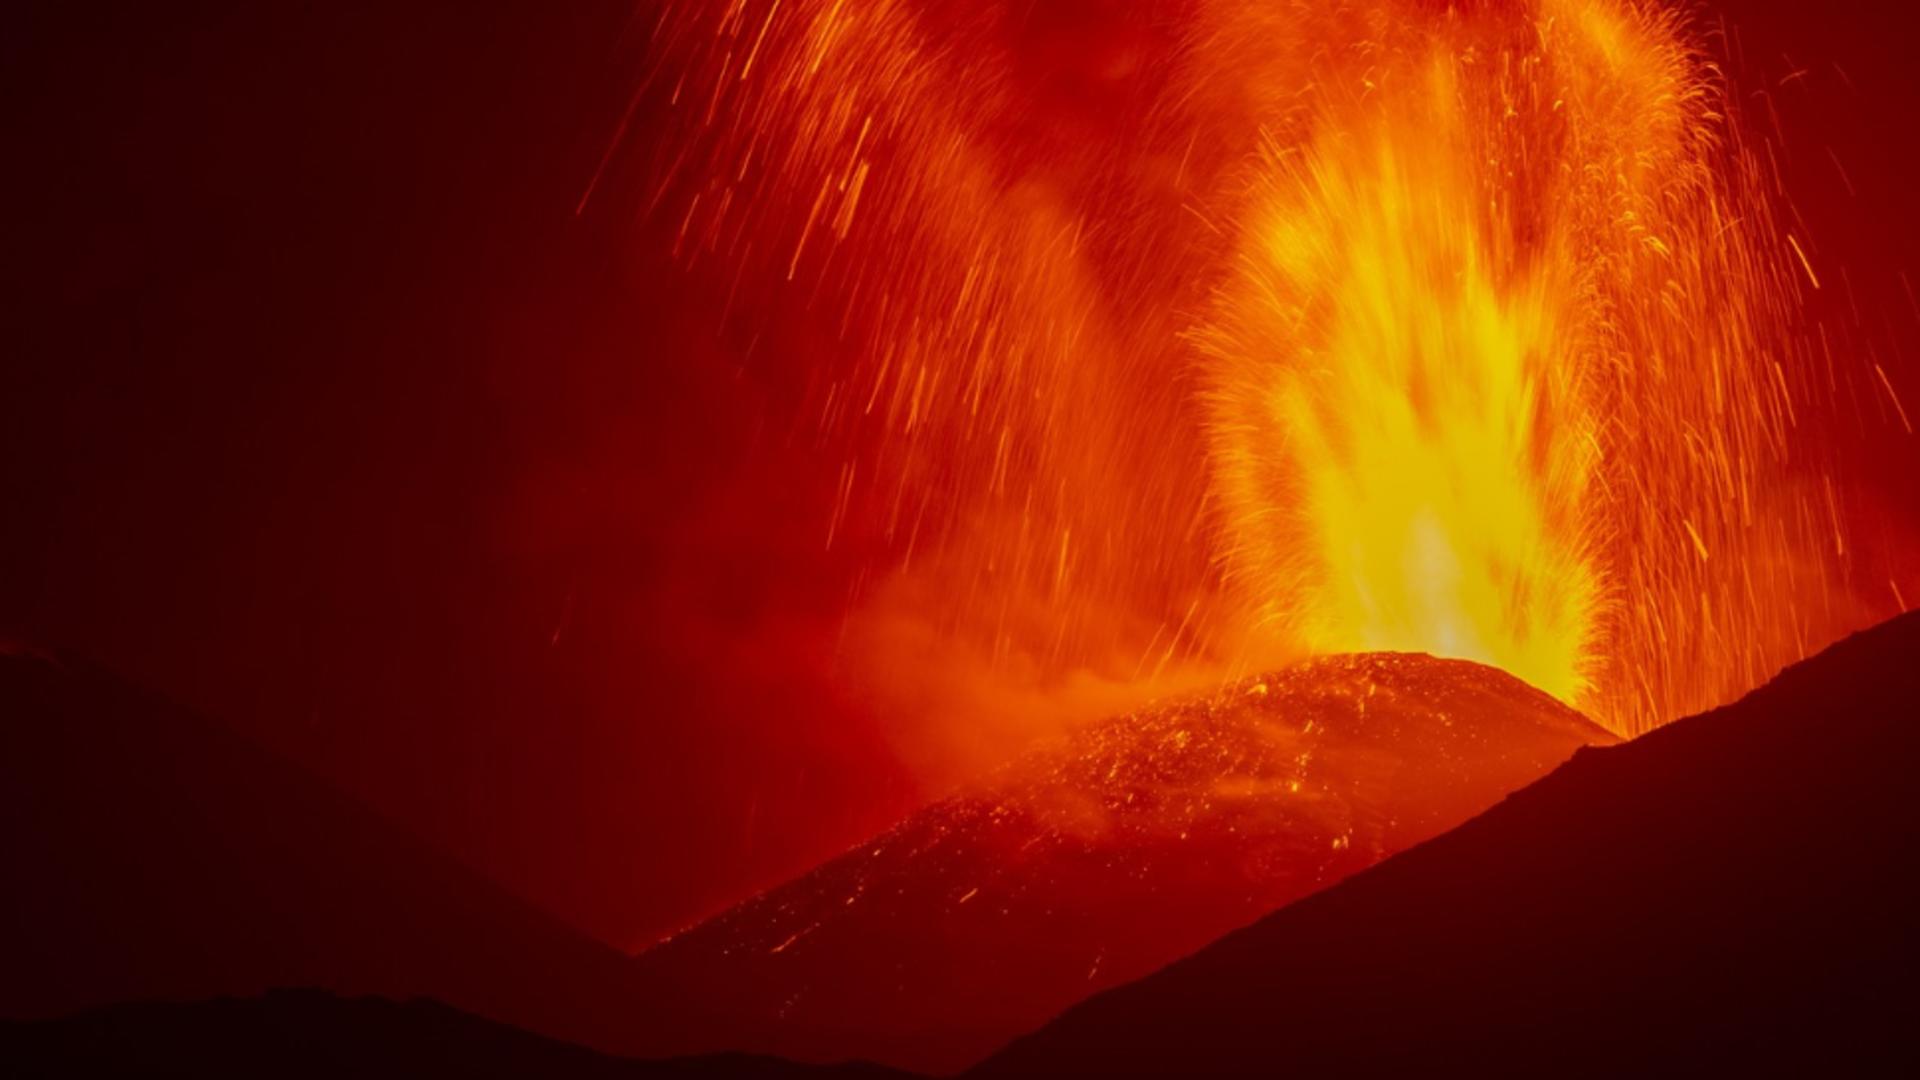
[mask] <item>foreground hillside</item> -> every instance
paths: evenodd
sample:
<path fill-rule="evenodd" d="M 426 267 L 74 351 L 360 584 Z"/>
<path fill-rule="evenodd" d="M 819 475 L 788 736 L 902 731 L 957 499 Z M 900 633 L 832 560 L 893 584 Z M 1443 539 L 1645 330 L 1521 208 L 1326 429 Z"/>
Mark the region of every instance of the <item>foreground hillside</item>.
<path fill-rule="evenodd" d="M 1407 1075 L 1916 1074 L 1915 1020 L 1920 1002 L 1920 808 L 1909 781 L 1920 755 L 1920 614 L 1910 614 L 1830 648 L 1741 701 L 1620 746 L 1589 750 L 1470 822 L 1222 938 L 1157 973 L 1091 998 L 985 1061 L 968 1076 Z M 446 1073 L 543 1076 L 875 1075 L 871 1066 L 796 1066 L 734 1055 L 659 1062 L 616 1061 L 424 1003 L 400 1004 L 298 994 L 180 1006 L 134 1005 L 32 1024 L 0 1024 L 0 1072 L 42 1073 L 343 1076 Z"/>
<path fill-rule="evenodd" d="M 568 1039 L 617 1050 L 636 1013 L 629 958 L 574 931 L 488 882 L 333 788 L 202 717 L 141 692 L 78 661 L 15 649 L 0 651 L 0 911 L 0 1019 L 51 1018 L 102 1005 L 256 994 L 277 986 L 320 986 L 339 993 L 435 997 L 459 1008 Z"/>
<path fill-rule="evenodd" d="M 1920 1047 L 1920 805 L 1912 779 L 1920 758 L 1920 612 L 1843 641 L 1739 702 L 1617 747 L 1583 750 L 1566 766 L 1463 827 L 1221 940 L 1162 972 L 1088 1001 L 983 1065 L 978 1076 L 1147 1075 L 1642 1074 L 1917 1069 Z"/>
<path fill-rule="evenodd" d="M 481 1016 L 620 1055 L 657 1057 L 744 1050 L 819 1061 L 866 1059 L 929 1071 L 957 1071 L 1095 991 L 1141 976 L 1268 912 L 1461 822 L 1606 734 L 1542 694 L 1482 665 L 1397 654 L 1314 660 L 1222 692 L 1118 716 L 1035 753 L 809 874 L 725 913 L 635 960 L 572 933 L 331 788 L 220 727 L 75 661 L 14 651 L 0 661 L 0 857 L 11 884 L 0 898 L 0 1018 L 51 1018 L 98 1005 L 256 995 L 275 986 L 312 986 L 343 994 L 433 998 Z"/>

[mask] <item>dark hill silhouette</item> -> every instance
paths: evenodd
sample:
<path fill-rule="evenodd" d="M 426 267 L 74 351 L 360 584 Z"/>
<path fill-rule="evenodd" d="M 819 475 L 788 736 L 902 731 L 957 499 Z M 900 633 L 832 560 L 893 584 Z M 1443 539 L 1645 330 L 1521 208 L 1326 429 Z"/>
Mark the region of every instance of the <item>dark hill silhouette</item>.
<path fill-rule="evenodd" d="M 281 985 L 315 985 L 346 993 L 436 997 L 466 1010 L 598 1046 L 615 1048 L 645 1009 L 626 956 L 579 935 L 408 835 L 353 800 L 207 720 L 136 690 L 75 660 L 0 648 L 0 957 L 0 1018 L 46 1018 L 114 1002 L 257 994 Z"/>
<path fill-rule="evenodd" d="M 1920 614 L 1911 614 L 1835 646 L 1739 702 L 1618 747 L 1581 751 L 1567 765 L 1464 826 L 1230 935 L 1153 976 L 1094 997 L 971 1071 L 973 1077 L 1101 1075 L 1394 1075 L 1913 1074 L 1920 1061 L 1913 1034 L 1920 1011 L 1920 807 L 1909 779 L 1920 750 Z M 780 1065 L 735 1055 L 650 1064 L 617 1063 L 420 1003 L 339 1002 L 325 995 L 294 994 L 247 1002 L 127 1006 L 60 1021 L 0 1025 L 0 1072 L 229 1075 L 326 1075 L 435 1074 L 569 1076 L 753 1075 Z M 811 1075 L 872 1076 L 868 1068 L 841 1065 Z"/>
<path fill-rule="evenodd" d="M 111 1007 L 60 1020 L 0 1025 L 0 1062 L 11 1076 L 162 1077 L 230 1078 L 273 1077 L 294 1080 L 394 1077 L 493 1077 L 532 1080 L 685 1080 L 795 1080 L 827 1076 L 872 1080 L 897 1075 L 873 1066 L 816 1066 L 731 1054 L 689 1060 L 642 1062 L 619 1059 L 472 1016 L 430 1000 L 350 999 L 302 989 L 243 999 L 225 998 L 188 1005 L 142 1004 Z"/>
<path fill-rule="evenodd" d="M 743 1050 L 811 1060 L 867 1059 L 936 1073 L 962 1068 L 1093 992 L 1142 976 L 1236 928 L 1465 820 L 1565 760 L 1580 745 L 1613 740 L 1574 712 L 1502 672 L 1476 664 L 1400 654 L 1365 654 L 1312 660 L 1204 697 L 1165 703 L 1112 719 L 1017 761 L 979 787 L 917 812 L 891 831 L 644 954 L 637 961 L 653 986 L 672 986 L 686 1016 L 646 1046 L 650 1055 Z"/>
<path fill-rule="evenodd" d="M 569 931 L 320 782 L 217 726 L 77 663 L 13 652 L 0 665 L 0 856 L 10 887 L 0 891 L 0 1018 L 46 1018 L 116 1002 L 256 995 L 275 986 L 315 986 L 346 994 L 436 998 L 464 1011 L 632 1058 L 742 1050 L 823 1061 L 860 1058 L 927 1069 L 960 1069 L 1090 993 L 1155 969 L 1230 930 L 1465 819 L 1606 733 L 1506 675 L 1468 663 L 1389 655 L 1320 660 L 1222 691 L 1118 717 L 1023 758 L 978 788 L 931 806 L 884 835 L 633 960 Z"/>
<path fill-rule="evenodd" d="M 1795 666 L 1741 701 L 1613 748 L 1591 749 L 1474 821 L 1229 936 L 1155 975 L 1090 999 L 980 1066 L 978 1078 L 1079 1075 L 1563 1075 L 1920 1073 L 1920 708 L 1920 613 L 1909 613 Z"/>

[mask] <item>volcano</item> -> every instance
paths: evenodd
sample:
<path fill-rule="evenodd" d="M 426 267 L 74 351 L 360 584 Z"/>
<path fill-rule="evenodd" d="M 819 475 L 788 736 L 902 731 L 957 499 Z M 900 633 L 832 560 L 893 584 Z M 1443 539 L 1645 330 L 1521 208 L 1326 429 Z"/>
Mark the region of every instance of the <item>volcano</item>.
<path fill-rule="evenodd" d="M 1582 745 L 1612 742 L 1608 733 L 1510 676 L 1480 665 L 1407 654 L 1363 654 L 1314 660 L 1201 697 L 1152 706 L 1092 727 L 1017 761 L 979 787 L 930 806 L 869 843 L 659 945 L 637 960 L 647 982 L 674 1004 L 657 1052 L 678 1054 L 734 1049 L 812 1060 L 860 1058 L 932 1072 L 961 1068 L 1088 994 L 1145 975 L 1227 932 L 1460 823 L 1550 769 Z"/>
<path fill-rule="evenodd" d="M 1783 0 L 581 0 L 566 4 L 29 4 L 8 25 L 14 223 L 0 385 L 0 1075 L 961 1076 L 1920 1071 L 1920 807 L 1908 793 L 1920 738 L 1920 361 L 1920 151 L 1913 4 L 1837 13 Z"/>

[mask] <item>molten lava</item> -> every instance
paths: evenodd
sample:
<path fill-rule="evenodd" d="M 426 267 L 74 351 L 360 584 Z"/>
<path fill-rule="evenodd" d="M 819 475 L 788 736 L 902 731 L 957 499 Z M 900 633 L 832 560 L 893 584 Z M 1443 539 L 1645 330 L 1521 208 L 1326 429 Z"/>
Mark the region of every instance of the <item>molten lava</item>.
<path fill-rule="evenodd" d="M 820 542 L 851 557 L 847 621 L 906 618 L 938 629 L 941 662 L 972 655 L 987 675 L 1043 685 L 1082 670 L 1125 684 L 1184 669 L 1232 675 L 1292 654 L 1391 649 L 1476 659 L 1506 669 L 1626 733 L 1720 702 L 1871 614 L 1844 605 L 1846 461 L 1799 438 L 1822 425 L 1843 368 L 1799 312 L 1815 268 L 1773 204 L 1776 183 L 1701 32 L 1660 2 L 1584 0 L 963 4 L 940 0 L 736 0 L 668 5 L 650 31 L 651 73 L 637 103 L 660 136 L 642 150 L 644 200 L 699 289 L 724 299 L 720 330 L 747 372 L 788 407 L 772 453 L 815 452 L 823 464 Z"/>

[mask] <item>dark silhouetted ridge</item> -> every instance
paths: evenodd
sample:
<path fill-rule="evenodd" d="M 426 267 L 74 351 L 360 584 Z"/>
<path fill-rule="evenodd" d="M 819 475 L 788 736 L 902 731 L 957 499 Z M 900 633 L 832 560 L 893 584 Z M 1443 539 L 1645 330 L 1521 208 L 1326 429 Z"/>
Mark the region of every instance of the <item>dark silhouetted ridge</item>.
<path fill-rule="evenodd" d="M 11 647 L 0 651 L 0 996 L 0 1018 L 37 1020 L 127 1001 L 180 1001 L 259 993 L 276 986 L 322 986 L 341 993 L 438 998 L 466 1010 L 614 1051 L 647 1009 L 632 987 L 630 958 L 579 934 L 512 896 L 334 789 L 218 725 L 71 659 Z"/>
<path fill-rule="evenodd" d="M 1742 701 L 1615 747 L 1590 749 L 1474 820 L 1220 939 L 1155 974 L 1094 996 L 976 1067 L 971 1076 L 1835 1074 L 1920 1073 L 1920 805 L 1911 779 L 1920 760 L 1920 613 L 1855 636 L 1786 672 Z M 190 881 L 221 883 L 234 896 L 210 913 L 119 926 L 141 896 L 94 898 L 80 915 L 54 910 L 41 883 L 16 877 L 6 894 L 11 950 L 26 961 L 4 974 L 16 1002 L 35 981 L 59 977 L 59 950 L 26 932 L 39 917 L 101 977 L 118 958 L 183 961 L 201 941 L 224 941 L 197 921 L 229 916 L 260 924 L 243 942 L 293 941 L 266 966 L 324 968 L 313 953 L 337 942 L 363 977 L 380 948 L 393 953 L 387 983 L 472 980 L 496 1019 L 548 994 L 547 1017 L 528 1026 L 667 1023 L 689 1010 L 570 960 L 541 961 L 565 934 L 505 914 L 506 899 L 462 900 L 478 884 L 444 869 L 416 882 L 374 818 L 331 818 L 296 777 L 268 771 L 261 782 L 291 784 L 302 817 L 264 811 L 238 832 L 178 846 L 201 832 L 130 809 L 186 780 L 196 784 L 193 805 L 228 808 L 226 767 L 173 774 L 176 730 L 157 743 L 121 730 L 113 752 L 95 754 L 100 715 L 140 716 L 152 707 L 104 690 L 70 725 L 10 723 L 7 748 L 98 757 L 96 778 L 77 792 L 9 765 L 6 856 L 36 872 L 118 859 L 96 873 L 104 888 L 124 885 L 128 859 L 168 872 L 153 902 L 186 903 Z M 614 1060 L 435 1005 L 295 994 L 184 1005 L 123 1005 L 57 1021 L 0 1025 L 0 1072 L 228 1075 L 877 1075 L 869 1066 L 800 1067 L 737 1055 L 647 1063 Z M 345 886 L 293 869 L 232 871 L 239 850 L 274 868 L 273 844 L 289 832 L 324 852 L 348 846 L 322 863 L 346 875 Z M 326 922 L 352 888 L 377 886 L 379 871 L 410 901 L 395 915 L 390 898 L 339 924 Z M 40 659 L 0 663 L 12 703 L 42 680 L 74 678 Z M 1198 723 L 1136 720 L 1185 748 L 1224 745 Z M 502 936 L 458 969 L 443 954 L 492 931 Z M 1178 776 L 1191 762 L 1180 754 L 1145 759 L 1144 775 Z M 881 871 L 861 849 L 820 881 Z M 145 941 L 134 930 L 178 928 L 208 936 L 182 943 Z M 408 940 L 430 900 L 455 912 Z M 51 829 L 50 807 L 95 817 Z M 113 933 L 84 952 L 82 930 L 105 928 Z M 787 894 L 787 905 L 809 902 L 809 887 Z M 309 919 L 325 934 L 300 945 Z M 230 746 L 248 770 L 268 767 Z M 767 929 L 719 921 L 738 935 Z M 153 855 L 142 840 L 175 844 Z M 240 964 L 228 943 L 219 964 Z"/>
<path fill-rule="evenodd" d="M 284 985 L 403 999 L 419 997 L 628 1058 L 742 1051 L 825 1062 L 862 1059 L 927 1070 L 958 1070 L 1091 993 L 1145 974 L 1231 930 L 1464 820 L 1607 733 L 1517 679 L 1477 664 L 1397 654 L 1323 658 L 1221 690 L 1116 717 L 1025 757 L 982 784 L 913 815 L 893 830 L 632 960 L 573 933 L 329 787 L 223 728 L 75 662 L 14 649 L 0 659 L 0 855 L 13 883 L 0 897 L 0 1018 L 44 1019 L 117 1002 L 247 997 Z"/>
<path fill-rule="evenodd" d="M 0 1024 L 0 1063 L 14 1076 L 156 1077 L 241 1078 L 495 1077 L 534 1080 L 668 1080 L 672 1078 L 727 1078 L 731 1080 L 792 1080 L 825 1075 L 876 1080 L 893 1074 L 867 1066 L 814 1066 L 733 1054 L 686 1060 L 639 1062 L 619 1059 L 472 1016 L 430 1000 L 396 1001 L 372 997 L 344 998 L 316 990 L 285 990 L 247 999 L 225 998 L 188 1005 L 154 1004 L 122 1005 L 49 1022 Z"/>
<path fill-rule="evenodd" d="M 1468 824 L 1230 935 L 1157 974 L 1088 1000 L 978 1067 L 979 1078 L 1076 1075 L 1599 1075 L 1880 1072 L 1920 1075 L 1920 760 L 1920 612 L 1842 641 L 1739 702 L 1612 748 L 1581 750 L 1568 764 Z"/>

